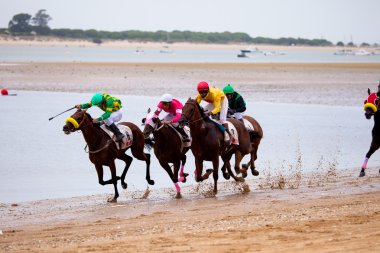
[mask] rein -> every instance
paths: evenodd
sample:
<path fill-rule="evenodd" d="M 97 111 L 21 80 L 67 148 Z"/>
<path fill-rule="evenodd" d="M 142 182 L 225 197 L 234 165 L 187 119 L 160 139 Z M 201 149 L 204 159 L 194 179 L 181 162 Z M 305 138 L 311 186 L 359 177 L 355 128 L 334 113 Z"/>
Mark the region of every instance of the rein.
<path fill-rule="evenodd" d="M 200 115 L 202 116 L 198 119 L 192 120 L 188 119 L 191 118 L 193 116 L 194 112 L 194 110 L 192 114 L 189 118 L 184 114 L 182 114 L 186 119 L 187 123 L 190 124 L 203 120 L 206 118 L 207 118 L 207 117 Z M 190 104 L 194 106 L 195 107 L 197 106 L 193 104 L 195 103 L 187 102 L 184 104 Z M 200 113 L 202 114 L 201 111 Z"/>
<path fill-rule="evenodd" d="M 109 146 L 112 142 L 113 142 L 110 138 L 105 145 L 103 147 L 98 149 L 94 151 L 88 150 L 88 152 L 86 150 L 88 146 L 87 143 L 84 149 L 86 153 L 90 153 L 91 154 L 97 153 L 103 150 Z"/>

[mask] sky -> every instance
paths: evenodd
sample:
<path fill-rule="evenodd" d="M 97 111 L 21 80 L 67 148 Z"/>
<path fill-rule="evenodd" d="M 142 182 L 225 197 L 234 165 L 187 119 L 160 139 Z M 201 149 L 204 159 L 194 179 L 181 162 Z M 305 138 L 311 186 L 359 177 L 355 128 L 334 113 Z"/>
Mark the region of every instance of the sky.
<path fill-rule="evenodd" d="M 53 18 L 49 23 L 50 28 L 91 29 L 110 31 L 123 31 L 130 30 L 153 31 L 163 30 L 168 31 L 178 30 L 182 31 L 213 32 L 241 32 L 246 33 L 253 37 L 259 36 L 273 38 L 287 37 L 313 39 L 325 39 L 335 43 L 339 41 L 346 43 L 353 41 L 356 45 L 364 42 L 380 44 L 380 0 L 135 0 L 66 0 L 62 1 L 46 0 L 0 0 L 0 28 L 6 28 L 14 15 L 21 13 L 27 13 L 33 16 L 42 8 Z"/>

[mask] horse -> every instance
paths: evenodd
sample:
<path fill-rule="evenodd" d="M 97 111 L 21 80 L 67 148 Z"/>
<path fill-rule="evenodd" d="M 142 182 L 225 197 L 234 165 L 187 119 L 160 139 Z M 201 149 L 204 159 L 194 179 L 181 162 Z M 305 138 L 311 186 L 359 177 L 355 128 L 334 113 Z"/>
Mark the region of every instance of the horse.
<path fill-rule="evenodd" d="M 183 172 L 186 161 L 186 154 L 190 147 L 183 146 L 181 138 L 177 132 L 173 128 L 173 127 L 162 123 L 160 119 L 149 109 L 148 114 L 142 121 L 144 125 L 143 133 L 146 141 L 146 145 L 154 148 L 154 152 L 160 164 L 165 170 L 168 174 L 174 184 L 176 188 L 177 193 L 176 198 L 181 198 L 181 189 L 177 181 L 186 182 L 186 178 L 188 174 Z M 154 144 L 150 141 L 149 137 L 153 132 Z M 174 174 L 169 164 L 169 163 L 173 164 Z M 178 181 L 178 174 L 180 171 L 180 177 Z"/>
<path fill-rule="evenodd" d="M 252 175 L 256 176 L 260 175 L 259 174 L 255 167 L 255 163 L 254 163 L 257 158 L 257 154 L 258 148 L 262 138 L 263 138 L 263 131 L 260 125 L 257 120 L 256 121 L 253 117 L 246 115 L 242 117 L 252 124 L 253 128 L 253 131 L 249 131 L 249 135 L 252 148 L 252 150 L 250 153 L 250 161 L 246 164 L 242 164 L 242 168 L 240 168 L 240 163 L 244 156 L 239 150 L 236 151 L 235 156 L 235 164 L 234 169 L 237 174 L 242 173 L 244 179 L 247 175 L 247 171 L 250 166 Z M 224 173 L 225 179 L 229 179 L 228 175 Z M 226 168 L 222 168 L 222 172 L 224 169 Z"/>
<path fill-rule="evenodd" d="M 125 125 L 131 129 L 133 141 L 130 147 L 122 149 L 118 149 L 115 143 L 104 130 L 101 129 L 98 124 L 93 124 L 91 115 L 84 110 L 78 110 L 66 120 L 66 123 L 63 128 L 64 133 L 68 135 L 72 132 L 81 131 L 89 149 L 89 159 L 95 166 L 97 172 L 99 185 L 113 184 L 115 193 L 113 197 L 106 200 L 109 202 L 116 202 L 119 195 L 116 181 L 121 180 L 121 186 L 125 189 L 128 187 L 124 180 L 128 170 L 132 162 L 133 158 L 125 153 L 127 149 L 131 149 L 133 157 L 146 162 L 146 179 L 149 185 L 154 185 L 154 180 L 150 180 L 150 154 L 144 153 L 144 136 L 140 129 L 134 124 L 130 122 L 122 122 L 117 125 Z M 126 165 L 120 177 L 116 175 L 115 159 L 119 159 L 124 161 Z M 108 166 L 110 169 L 112 178 L 109 180 L 103 181 L 103 166 Z"/>
<path fill-rule="evenodd" d="M 364 102 L 365 117 L 366 117 L 369 121 L 373 115 L 374 117 L 374 126 L 372 130 L 372 139 L 371 144 L 369 150 L 366 154 L 365 158 L 363 162 L 359 177 L 364 177 L 365 175 L 365 170 L 367 166 L 367 163 L 372 154 L 380 147 L 380 113 L 378 109 L 379 103 L 379 99 L 376 94 L 377 93 L 371 93 L 370 89 L 368 89 L 368 97 Z"/>
<path fill-rule="evenodd" d="M 191 149 L 195 159 L 196 173 L 195 182 L 200 182 L 207 179 L 211 173 L 213 173 L 214 185 L 214 194 L 217 194 L 217 188 L 219 160 L 219 156 L 222 156 L 225 165 L 229 160 L 234 152 L 238 150 L 244 154 L 250 153 L 252 148 L 249 139 L 249 135 L 242 123 L 234 119 L 229 119 L 230 122 L 234 124 L 239 135 L 243 136 L 239 145 L 231 145 L 227 146 L 224 141 L 224 133 L 220 131 L 218 126 L 210 118 L 206 116 L 198 103 L 193 99 L 189 98 L 182 110 L 182 114 L 179 123 L 182 125 L 187 124 L 189 125 L 192 137 L 192 142 Z M 208 169 L 204 175 L 202 175 L 203 171 L 203 161 L 212 161 L 213 169 Z M 235 180 L 239 181 L 243 178 L 239 178 L 233 175 L 230 167 L 227 163 L 226 167 L 230 175 L 232 175 Z"/>

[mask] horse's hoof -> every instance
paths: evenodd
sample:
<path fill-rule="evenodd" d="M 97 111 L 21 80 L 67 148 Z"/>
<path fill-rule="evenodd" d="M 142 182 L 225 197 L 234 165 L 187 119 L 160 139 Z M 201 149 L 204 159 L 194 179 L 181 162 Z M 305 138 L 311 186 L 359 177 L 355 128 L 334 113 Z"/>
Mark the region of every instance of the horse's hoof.
<path fill-rule="evenodd" d="M 186 178 L 184 177 L 180 177 L 179 180 L 180 182 L 185 183 L 186 182 Z"/>
<path fill-rule="evenodd" d="M 206 173 L 209 174 L 211 174 L 213 171 L 213 169 L 206 169 Z"/>
<path fill-rule="evenodd" d="M 230 179 L 230 175 L 227 173 L 223 172 L 223 177 L 227 180 L 229 180 Z"/>
<path fill-rule="evenodd" d="M 183 173 L 183 177 L 185 178 L 190 175 L 187 173 Z"/>
<path fill-rule="evenodd" d="M 125 183 L 123 183 L 122 186 L 123 189 L 127 189 L 128 185 Z"/>
<path fill-rule="evenodd" d="M 258 171 L 255 169 L 252 170 L 252 175 L 254 176 L 258 176 L 259 175 L 259 171 Z"/>
<path fill-rule="evenodd" d="M 110 198 L 106 201 L 109 203 L 117 203 L 117 198 Z"/>
<path fill-rule="evenodd" d="M 242 172 L 242 177 L 245 178 L 246 178 L 248 174 L 246 173 L 248 172 Z"/>
<path fill-rule="evenodd" d="M 238 167 L 233 168 L 235 169 L 235 173 L 238 174 L 241 172 L 240 168 Z"/>
<path fill-rule="evenodd" d="M 150 179 L 147 179 L 148 184 L 150 185 L 154 185 L 155 183 L 155 181 Z"/>
<path fill-rule="evenodd" d="M 365 176 L 365 172 L 363 171 L 361 171 L 359 175 L 359 177 L 364 177 Z M 379 170 L 379 172 L 380 172 L 380 171 Z"/>
<path fill-rule="evenodd" d="M 238 182 L 245 182 L 245 179 L 242 177 L 238 177 L 236 178 Z"/>
<path fill-rule="evenodd" d="M 182 197 L 181 193 L 179 192 L 177 192 L 176 197 L 176 199 L 181 199 Z"/>

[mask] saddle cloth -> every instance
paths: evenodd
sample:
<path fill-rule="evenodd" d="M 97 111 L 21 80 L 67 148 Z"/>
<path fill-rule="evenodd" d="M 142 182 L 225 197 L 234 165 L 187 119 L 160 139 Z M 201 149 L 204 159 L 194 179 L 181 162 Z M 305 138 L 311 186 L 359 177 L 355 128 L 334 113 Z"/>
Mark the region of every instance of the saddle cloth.
<path fill-rule="evenodd" d="M 231 139 L 232 144 L 237 145 L 239 145 L 238 133 L 235 127 L 231 122 L 227 121 L 226 121 L 228 128 L 228 129 L 232 136 Z"/>
<path fill-rule="evenodd" d="M 189 142 L 183 142 L 182 137 L 182 136 L 176 129 L 172 124 L 169 124 L 169 126 L 173 128 L 176 133 L 177 133 L 181 140 L 182 144 L 182 148 L 185 147 L 190 147 L 191 145 L 192 140 L 191 136 L 190 129 L 188 126 L 184 126 L 184 130 L 190 140 Z"/>
<path fill-rule="evenodd" d="M 243 118 L 243 121 L 245 126 L 248 131 L 248 132 L 252 132 L 256 130 L 254 128 L 250 121 L 246 120 L 248 119 Z"/>
<path fill-rule="evenodd" d="M 117 125 L 117 126 L 122 134 L 123 133 L 125 136 L 122 141 L 120 143 L 116 141 L 116 138 L 113 132 L 107 128 L 105 124 L 104 124 L 100 126 L 102 130 L 106 132 L 115 143 L 118 149 L 125 149 L 131 146 L 133 142 L 133 134 L 131 130 L 128 126 L 122 125 Z"/>

